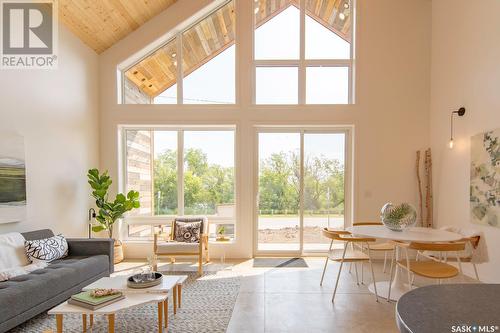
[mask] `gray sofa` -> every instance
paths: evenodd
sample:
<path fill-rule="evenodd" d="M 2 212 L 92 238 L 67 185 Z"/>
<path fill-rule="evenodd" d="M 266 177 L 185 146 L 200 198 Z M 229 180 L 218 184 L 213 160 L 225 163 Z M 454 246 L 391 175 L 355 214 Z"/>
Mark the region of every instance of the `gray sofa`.
<path fill-rule="evenodd" d="M 103 277 L 108 276 L 113 272 L 113 241 L 109 239 L 67 239 L 69 247 L 68 257 L 54 261 L 45 268 L 34 271 L 30 274 L 19 276 L 7 281 L 0 282 L 0 332 L 5 332 L 64 301 L 74 294 L 80 292 L 83 287 Z M 22 234 L 28 240 L 48 238 L 54 235 L 51 230 L 45 229 Z"/>

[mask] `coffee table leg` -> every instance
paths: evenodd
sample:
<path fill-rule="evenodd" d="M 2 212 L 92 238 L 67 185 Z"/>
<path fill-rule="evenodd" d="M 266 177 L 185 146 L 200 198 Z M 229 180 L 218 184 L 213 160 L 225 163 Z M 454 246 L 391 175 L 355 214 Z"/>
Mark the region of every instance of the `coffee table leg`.
<path fill-rule="evenodd" d="M 159 333 L 162 333 L 163 331 L 163 311 L 163 302 L 158 302 L 158 329 Z"/>
<path fill-rule="evenodd" d="M 109 314 L 108 317 L 108 333 L 114 333 L 115 331 L 115 314 Z"/>
<path fill-rule="evenodd" d="M 167 297 L 164 302 L 163 306 L 164 312 L 164 325 L 168 332 L 168 297 Z"/>
<path fill-rule="evenodd" d="M 83 332 L 86 332 L 87 330 L 87 314 L 82 314 L 82 322 Z"/>
<path fill-rule="evenodd" d="M 173 291 L 173 304 L 174 302 L 173 307 L 174 307 L 173 311 L 174 315 L 176 314 L 177 310 L 177 286 L 178 285 L 174 286 Z"/>
<path fill-rule="evenodd" d="M 178 307 L 181 308 L 182 298 L 182 285 L 180 284 L 177 285 L 178 293 Z"/>
<path fill-rule="evenodd" d="M 62 333 L 63 331 L 63 315 L 61 314 L 56 314 L 56 321 L 57 329 L 57 333 Z"/>
<path fill-rule="evenodd" d="M 94 318 L 93 314 L 90 314 L 89 326 L 92 327 L 93 327 L 93 324 Z"/>

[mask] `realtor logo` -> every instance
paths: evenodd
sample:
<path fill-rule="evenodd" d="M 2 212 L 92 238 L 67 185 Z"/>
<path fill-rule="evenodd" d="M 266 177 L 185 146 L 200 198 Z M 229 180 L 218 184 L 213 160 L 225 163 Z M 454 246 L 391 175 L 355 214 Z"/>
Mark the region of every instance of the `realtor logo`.
<path fill-rule="evenodd" d="M 0 0 L 1 38 L 1 63 L 0 67 L 4 69 L 47 69 L 56 68 L 57 64 L 57 6 L 55 0 Z"/>

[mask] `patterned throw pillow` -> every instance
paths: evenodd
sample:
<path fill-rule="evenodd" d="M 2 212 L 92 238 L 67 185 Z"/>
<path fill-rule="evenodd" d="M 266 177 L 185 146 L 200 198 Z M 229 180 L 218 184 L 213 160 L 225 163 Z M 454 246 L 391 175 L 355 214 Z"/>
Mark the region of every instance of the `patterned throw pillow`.
<path fill-rule="evenodd" d="M 202 222 L 183 222 L 175 221 L 175 231 L 174 240 L 179 242 L 194 243 L 199 243 L 202 225 Z"/>
<path fill-rule="evenodd" d="M 29 240 L 25 241 L 25 247 L 26 253 L 30 261 L 36 262 L 37 261 L 42 261 L 49 262 L 66 257 L 68 254 L 68 243 L 63 235 L 60 234 L 49 238 L 36 240 Z"/>

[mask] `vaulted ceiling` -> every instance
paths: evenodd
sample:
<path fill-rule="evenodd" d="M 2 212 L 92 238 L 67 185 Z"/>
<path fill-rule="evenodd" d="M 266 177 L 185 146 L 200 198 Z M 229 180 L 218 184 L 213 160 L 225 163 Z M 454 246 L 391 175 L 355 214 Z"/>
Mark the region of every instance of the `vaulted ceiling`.
<path fill-rule="evenodd" d="M 59 19 L 76 35 L 86 44 L 96 52 L 101 53 L 138 28 L 150 19 L 169 7 L 177 0 L 59 0 Z"/>

